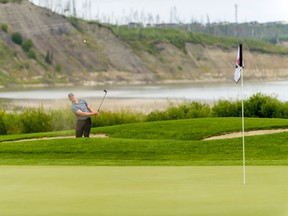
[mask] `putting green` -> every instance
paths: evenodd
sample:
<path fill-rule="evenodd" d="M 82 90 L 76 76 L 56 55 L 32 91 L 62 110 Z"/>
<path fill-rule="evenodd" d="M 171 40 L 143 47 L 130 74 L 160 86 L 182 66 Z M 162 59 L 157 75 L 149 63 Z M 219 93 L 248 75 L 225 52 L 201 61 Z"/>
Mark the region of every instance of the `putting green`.
<path fill-rule="evenodd" d="M 288 167 L 275 166 L 271 167 L 247 167 L 247 185 L 242 185 L 242 167 L 213 167 L 209 166 L 187 167 L 93 167 L 23 166 L 0 166 L 0 215 L 10 216 L 29 216 L 33 215 L 50 216 L 84 216 L 89 215 L 106 216 L 149 216 L 194 216 L 205 216 L 209 215 L 218 216 L 273 216 L 288 216 Z"/>

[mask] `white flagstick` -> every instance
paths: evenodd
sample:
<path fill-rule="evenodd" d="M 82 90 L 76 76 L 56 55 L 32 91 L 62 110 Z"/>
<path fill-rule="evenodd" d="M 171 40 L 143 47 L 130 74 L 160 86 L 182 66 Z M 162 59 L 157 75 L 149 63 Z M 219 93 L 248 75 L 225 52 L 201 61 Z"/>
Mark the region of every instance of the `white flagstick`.
<path fill-rule="evenodd" d="M 239 80 L 241 77 L 241 84 L 242 102 L 242 140 L 243 158 L 243 183 L 245 186 L 246 182 L 246 172 L 245 155 L 245 151 L 244 132 L 244 104 L 243 81 L 243 71 L 241 70 L 244 70 L 243 55 L 242 49 L 242 45 L 241 43 L 238 47 L 237 58 L 236 62 L 236 66 L 234 76 L 234 80 L 237 84 Z"/>
<path fill-rule="evenodd" d="M 243 84 L 243 71 L 244 69 L 242 68 L 241 78 L 242 100 L 242 142 L 243 158 L 243 183 L 245 186 L 246 182 L 246 171 L 245 154 L 245 141 L 244 136 L 245 138 L 244 129 L 244 101 Z"/>

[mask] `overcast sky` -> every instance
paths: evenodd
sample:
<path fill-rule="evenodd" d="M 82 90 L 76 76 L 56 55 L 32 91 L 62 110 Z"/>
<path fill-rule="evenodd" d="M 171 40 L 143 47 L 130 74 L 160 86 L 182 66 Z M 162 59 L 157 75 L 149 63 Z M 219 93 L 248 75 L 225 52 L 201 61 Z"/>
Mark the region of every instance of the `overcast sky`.
<path fill-rule="evenodd" d="M 256 21 L 261 23 L 275 21 L 284 21 L 288 22 L 288 0 L 75 0 L 77 7 L 77 15 L 82 18 L 95 19 L 99 19 L 106 22 L 108 18 L 112 22 L 118 21 L 118 23 L 127 21 L 126 17 L 130 17 L 131 21 L 138 21 L 134 19 L 140 19 L 143 13 L 148 20 L 148 14 L 152 14 L 155 23 L 158 14 L 158 21 L 163 22 L 169 22 L 173 19 L 177 19 L 182 22 L 186 23 L 191 22 L 191 20 L 205 23 L 209 20 L 211 22 L 235 22 L 236 19 L 235 14 L 236 14 L 235 5 L 237 5 L 237 22 L 247 22 Z M 33 0 L 29 0 L 36 4 L 49 5 L 54 8 L 59 8 L 59 4 L 64 4 L 65 0 Z M 67 1 L 73 2 L 73 0 L 66 0 Z"/>

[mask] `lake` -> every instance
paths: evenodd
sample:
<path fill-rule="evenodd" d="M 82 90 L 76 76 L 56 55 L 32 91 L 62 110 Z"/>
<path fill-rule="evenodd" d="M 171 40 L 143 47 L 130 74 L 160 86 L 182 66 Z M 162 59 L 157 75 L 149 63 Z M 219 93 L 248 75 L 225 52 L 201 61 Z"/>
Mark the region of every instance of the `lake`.
<path fill-rule="evenodd" d="M 15 90 L 11 89 L 2 89 L 0 92 L 0 99 L 10 99 L 15 100 L 19 99 L 28 100 L 50 100 L 67 99 L 68 92 L 73 92 L 77 97 L 92 98 L 100 98 L 104 96 L 103 88 L 108 91 L 107 97 L 114 99 L 181 99 L 194 100 L 198 101 L 211 102 L 221 99 L 234 100 L 242 98 L 241 84 L 232 83 L 209 83 L 171 84 L 149 85 L 136 85 L 116 86 L 118 85 L 91 87 L 70 87 L 40 88 Z M 245 99 L 259 92 L 276 97 L 282 101 L 288 101 L 288 81 L 275 81 L 273 82 L 250 82 L 244 83 L 243 93 Z"/>

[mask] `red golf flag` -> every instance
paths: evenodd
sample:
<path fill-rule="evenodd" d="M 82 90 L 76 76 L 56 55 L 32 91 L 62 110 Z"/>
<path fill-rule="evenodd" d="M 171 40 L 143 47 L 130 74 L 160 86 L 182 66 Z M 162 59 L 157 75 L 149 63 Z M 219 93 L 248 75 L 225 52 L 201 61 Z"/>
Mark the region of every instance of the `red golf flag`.
<path fill-rule="evenodd" d="M 238 47 L 237 57 L 236 62 L 236 66 L 234 74 L 234 80 L 237 84 L 240 79 L 241 77 L 241 72 L 244 67 L 243 62 L 242 48 L 242 44 L 241 43 Z"/>

